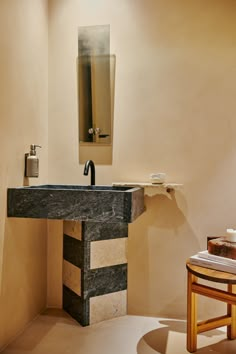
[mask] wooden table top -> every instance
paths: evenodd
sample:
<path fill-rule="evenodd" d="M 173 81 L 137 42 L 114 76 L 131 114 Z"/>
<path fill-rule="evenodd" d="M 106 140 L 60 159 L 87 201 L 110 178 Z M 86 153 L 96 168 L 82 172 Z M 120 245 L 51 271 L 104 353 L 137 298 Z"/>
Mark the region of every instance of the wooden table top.
<path fill-rule="evenodd" d="M 236 274 L 220 271 L 195 265 L 191 264 L 190 264 L 189 260 L 187 260 L 186 265 L 188 271 L 198 277 L 203 279 L 220 283 L 231 284 L 236 284 Z"/>

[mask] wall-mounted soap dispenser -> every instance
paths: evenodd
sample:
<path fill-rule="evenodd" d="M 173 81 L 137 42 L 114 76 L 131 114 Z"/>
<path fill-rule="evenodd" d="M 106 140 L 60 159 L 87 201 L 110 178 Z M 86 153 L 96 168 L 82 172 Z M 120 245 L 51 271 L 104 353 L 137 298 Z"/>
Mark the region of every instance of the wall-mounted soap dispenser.
<path fill-rule="evenodd" d="M 41 147 L 41 146 L 33 144 L 31 144 L 30 147 L 30 151 L 29 153 L 25 153 L 25 177 L 38 177 L 39 173 L 39 159 L 37 155 L 36 154 L 36 147 L 42 148 Z"/>

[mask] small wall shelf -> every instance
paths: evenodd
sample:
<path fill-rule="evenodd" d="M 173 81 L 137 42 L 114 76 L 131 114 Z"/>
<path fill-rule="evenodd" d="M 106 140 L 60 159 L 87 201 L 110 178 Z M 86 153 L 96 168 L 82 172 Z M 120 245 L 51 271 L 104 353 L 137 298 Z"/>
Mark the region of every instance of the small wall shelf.
<path fill-rule="evenodd" d="M 172 183 L 152 184 L 154 183 L 144 182 L 113 182 L 112 184 L 115 186 L 129 186 L 140 187 L 144 188 L 144 194 L 148 196 L 153 196 L 159 194 L 167 194 L 175 190 L 179 190 L 184 185 L 182 184 Z"/>

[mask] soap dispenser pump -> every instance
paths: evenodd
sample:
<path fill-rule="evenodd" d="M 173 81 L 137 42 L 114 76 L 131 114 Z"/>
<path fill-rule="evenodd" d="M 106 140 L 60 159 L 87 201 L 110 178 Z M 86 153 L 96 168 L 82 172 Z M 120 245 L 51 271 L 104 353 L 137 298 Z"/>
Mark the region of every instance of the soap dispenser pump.
<path fill-rule="evenodd" d="M 33 144 L 31 144 L 30 147 L 30 152 L 25 154 L 25 177 L 38 177 L 39 173 L 39 159 L 37 155 L 36 154 L 36 149 L 37 147 L 41 148 L 41 146 Z"/>

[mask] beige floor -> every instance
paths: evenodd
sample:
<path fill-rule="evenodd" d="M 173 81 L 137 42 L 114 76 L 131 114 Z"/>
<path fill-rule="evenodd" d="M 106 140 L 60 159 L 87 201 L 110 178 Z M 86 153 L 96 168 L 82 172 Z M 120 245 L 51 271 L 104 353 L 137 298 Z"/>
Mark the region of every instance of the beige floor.
<path fill-rule="evenodd" d="M 86 327 L 82 327 L 64 312 L 59 310 L 47 310 L 44 314 L 40 316 L 34 321 L 28 327 L 14 342 L 0 353 L 5 354 L 101 354 L 183 354 L 188 353 L 185 348 L 186 336 L 186 325 L 184 321 L 136 316 L 126 316 L 102 322 L 98 324 Z M 226 340 L 225 331 L 215 330 L 198 336 L 198 354 L 204 354 L 208 353 L 213 354 L 219 353 L 232 354 L 236 354 L 236 341 L 230 341 Z"/>

